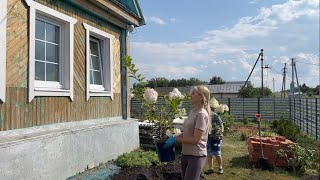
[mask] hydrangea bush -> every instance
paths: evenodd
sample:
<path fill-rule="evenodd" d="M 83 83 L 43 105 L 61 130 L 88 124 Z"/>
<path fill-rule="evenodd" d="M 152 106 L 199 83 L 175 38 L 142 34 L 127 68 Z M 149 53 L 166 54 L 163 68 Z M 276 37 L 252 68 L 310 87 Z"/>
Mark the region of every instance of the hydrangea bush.
<path fill-rule="evenodd" d="M 155 105 L 156 102 L 158 97 L 158 94 L 154 89 L 146 88 L 145 92 L 143 98 L 144 96 L 145 103 L 143 103 L 144 117 L 146 119 L 150 122 L 152 123 L 156 123 L 158 127 L 157 135 L 158 140 L 162 141 L 166 139 L 169 132 L 169 134 L 173 133 L 173 129 L 172 124 L 174 119 L 177 118 L 184 116 L 186 114 L 186 110 L 184 108 L 180 108 L 182 103 L 185 98 L 185 96 L 181 94 L 179 90 L 175 87 L 172 92 L 169 93 L 169 96 L 164 96 L 164 101 L 166 102 L 162 105 Z"/>
<path fill-rule="evenodd" d="M 125 56 L 124 60 L 129 71 L 129 77 L 133 78 L 138 81 L 139 86 L 135 87 L 130 95 L 132 97 L 142 100 L 143 119 L 148 121 L 157 125 L 157 139 L 161 141 L 165 140 L 169 133 L 173 133 L 173 129 L 172 124 L 174 119 L 186 115 L 186 110 L 180 107 L 185 97 L 177 88 L 174 88 L 172 92 L 170 92 L 168 96 L 164 96 L 165 103 L 162 105 L 156 104 L 158 97 L 158 93 L 152 88 L 148 88 L 144 87 L 145 83 L 144 80 L 145 78 L 140 74 L 138 74 L 138 69 L 135 68 L 135 64 L 133 64 L 130 56 Z"/>

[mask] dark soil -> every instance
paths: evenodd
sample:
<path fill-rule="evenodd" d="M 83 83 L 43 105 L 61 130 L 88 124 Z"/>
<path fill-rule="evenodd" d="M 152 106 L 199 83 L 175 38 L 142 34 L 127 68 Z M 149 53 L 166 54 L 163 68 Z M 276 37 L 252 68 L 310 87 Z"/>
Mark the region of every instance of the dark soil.
<path fill-rule="evenodd" d="M 113 180 L 182 180 L 181 173 L 181 163 L 180 165 L 181 160 L 181 156 L 177 155 L 175 161 L 163 164 L 164 165 L 154 165 L 148 168 L 140 167 L 133 167 L 121 168 L 120 172 L 117 174 L 113 175 Z"/>
<path fill-rule="evenodd" d="M 169 180 L 167 179 L 174 180 L 181 180 L 181 174 L 180 163 L 172 162 L 174 163 L 167 163 L 166 165 L 156 166 L 152 166 L 148 168 L 140 167 L 134 167 L 122 168 L 119 174 L 114 175 L 113 179 L 116 180 Z"/>

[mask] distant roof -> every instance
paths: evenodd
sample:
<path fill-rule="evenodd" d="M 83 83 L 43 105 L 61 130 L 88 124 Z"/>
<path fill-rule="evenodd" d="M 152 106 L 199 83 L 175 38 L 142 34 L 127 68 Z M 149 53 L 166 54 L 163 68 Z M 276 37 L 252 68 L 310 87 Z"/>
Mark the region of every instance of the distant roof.
<path fill-rule="evenodd" d="M 144 24 L 145 24 L 144 18 L 141 10 L 140 7 L 138 0 L 111 0 L 111 1 L 119 6 L 132 15 L 140 19 L 141 19 L 143 25 Z"/>
<path fill-rule="evenodd" d="M 218 85 L 206 85 L 210 91 L 210 93 L 239 93 L 239 91 L 244 84 L 220 84 Z"/>
<path fill-rule="evenodd" d="M 240 84 L 244 85 L 246 81 L 227 81 L 223 84 Z M 251 85 L 251 81 L 249 81 L 248 80 L 247 85 Z"/>

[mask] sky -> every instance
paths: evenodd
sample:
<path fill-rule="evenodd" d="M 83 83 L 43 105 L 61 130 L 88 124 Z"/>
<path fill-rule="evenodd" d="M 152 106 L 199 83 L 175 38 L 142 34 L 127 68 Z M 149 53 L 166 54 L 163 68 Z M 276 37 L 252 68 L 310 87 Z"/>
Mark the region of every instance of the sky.
<path fill-rule="evenodd" d="M 147 25 L 136 28 L 130 35 L 130 54 L 140 73 L 148 80 L 157 77 L 164 77 L 168 79 L 177 79 L 194 77 L 208 82 L 212 76 L 219 76 L 226 81 L 246 81 L 259 55 L 261 49 L 263 49 L 263 64 L 271 67 L 263 69 L 264 85 L 273 90 L 273 83 L 276 91 L 281 91 L 283 79 L 283 68 L 287 62 L 286 90 L 289 88 L 292 78 L 291 58 L 295 58 L 299 85 L 304 83 L 308 86 L 314 87 L 320 84 L 319 35 L 319 0 L 203 0 L 199 1 L 191 0 L 178 1 L 166 0 L 138 0 Z M 249 79 L 255 87 L 261 87 L 261 61 L 259 61 Z"/>

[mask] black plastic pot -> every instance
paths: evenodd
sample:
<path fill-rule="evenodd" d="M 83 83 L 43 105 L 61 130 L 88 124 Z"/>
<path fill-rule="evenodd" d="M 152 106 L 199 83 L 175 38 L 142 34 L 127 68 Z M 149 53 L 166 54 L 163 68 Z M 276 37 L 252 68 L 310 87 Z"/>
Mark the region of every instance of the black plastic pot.
<path fill-rule="evenodd" d="M 161 162 L 170 162 L 175 160 L 175 146 L 173 145 L 169 147 L 165 148 L 164 149 L 165 142 L 157 142 L 156 144 L 155 142 L 156 148 L 156 152 L 157 150 L 158 157 Z"/>

